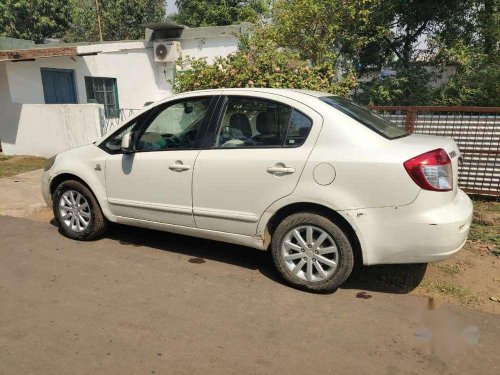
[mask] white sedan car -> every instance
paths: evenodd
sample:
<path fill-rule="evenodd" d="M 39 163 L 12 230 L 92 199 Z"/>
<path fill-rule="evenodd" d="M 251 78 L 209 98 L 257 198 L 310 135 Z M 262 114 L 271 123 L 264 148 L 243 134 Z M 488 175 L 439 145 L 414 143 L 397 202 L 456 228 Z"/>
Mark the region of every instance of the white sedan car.
<path fill-rule="evenodd" d="M 277 271 L 293 286 L 310 291 L 327 291 L 335 289 L 349 277 L 355 261 L 367 265 L 399 263 L 423 263 L 442 260 L 459 251 L 466 241 L 472 218 L 472 202 L 457 186 L 457 172 L 460 153 L 455 142 L 449 138 L 410 134 L 353 102 L 327 93 L 296 90 L 262 89 L 220 89 L 185 93 L 172 96 L 145 109 L 96 143 L 63 152 L 48 161 L 42 181 L 43 194 L 66 236 L 79 240 L 91 240 L 103 234 L 109 221 L 233 243 L 271 251 Z"/>

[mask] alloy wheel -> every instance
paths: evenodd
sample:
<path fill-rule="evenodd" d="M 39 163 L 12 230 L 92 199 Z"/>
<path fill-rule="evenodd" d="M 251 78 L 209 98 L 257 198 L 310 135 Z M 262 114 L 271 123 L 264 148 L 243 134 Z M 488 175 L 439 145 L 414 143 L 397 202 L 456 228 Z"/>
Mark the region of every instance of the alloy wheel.
<path fill-rule="evenodd" d="M 309 282 L 320 282 L 326 280 L 334 274 L 338 266 L 339 256 L 337 245 L 330 235 L 322 229 L 315 226 L 308 225 L 297 227 L 289 231 L 283 239 L 281 246 L 282 257 L 287 267 L 291 273 L 300 279 Z"/>
<path fill-rule="evenodd" d="M 82 232 L 89 226 L 91 218 L 90 206 L 84 196 L 77 191 L 73 190 L 67 190 L 62 195 L 59 202 L 60 219 L 61 223 L 70 229 L 75 232 Z"/>

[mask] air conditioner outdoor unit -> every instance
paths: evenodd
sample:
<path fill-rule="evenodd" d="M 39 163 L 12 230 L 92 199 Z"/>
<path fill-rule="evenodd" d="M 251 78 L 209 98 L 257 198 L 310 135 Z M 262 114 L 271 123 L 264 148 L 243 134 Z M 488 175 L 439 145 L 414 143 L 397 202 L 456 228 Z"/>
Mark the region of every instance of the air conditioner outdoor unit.
<path fill-rule="evenodd" d="M 175 62 L 181 55 L 181 46 L 180 42 L 176 41 L 170 41 L 166 42 L 153 42 L 154 61 L 157 63 Z"/>

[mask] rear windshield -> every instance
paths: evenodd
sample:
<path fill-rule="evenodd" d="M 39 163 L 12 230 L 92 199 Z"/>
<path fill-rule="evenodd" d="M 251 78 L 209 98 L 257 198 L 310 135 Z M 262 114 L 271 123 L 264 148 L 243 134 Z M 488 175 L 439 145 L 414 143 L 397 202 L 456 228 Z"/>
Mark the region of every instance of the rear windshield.
<path fill-rule="evenodd" d="M 367 108 L 352 101 L 336 96 L 329 96 L 327 97 L 319 97 L 322 101 L 337 109 L 386 138 L 391 139 L 401 138 L 409 134 L 404 130 L 373 112 Z"/>

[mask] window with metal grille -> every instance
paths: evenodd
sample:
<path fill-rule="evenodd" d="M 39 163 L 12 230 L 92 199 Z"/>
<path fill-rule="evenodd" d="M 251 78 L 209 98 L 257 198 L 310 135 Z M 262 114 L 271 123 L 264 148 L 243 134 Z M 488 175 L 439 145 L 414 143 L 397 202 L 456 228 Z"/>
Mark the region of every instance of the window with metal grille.
<path fill-rule="evenodd" d="M 85 81 L 87 96 L 87 101 L 90 103 L 98 103 L 104 105 L 106 117 L 111 118 L 120 117 L 120 112 L 118 98 L 117 83 L 115 78 L 95 77 L 85 77 Z"/>

